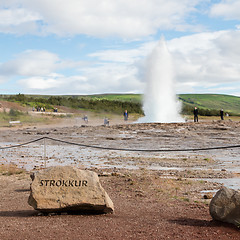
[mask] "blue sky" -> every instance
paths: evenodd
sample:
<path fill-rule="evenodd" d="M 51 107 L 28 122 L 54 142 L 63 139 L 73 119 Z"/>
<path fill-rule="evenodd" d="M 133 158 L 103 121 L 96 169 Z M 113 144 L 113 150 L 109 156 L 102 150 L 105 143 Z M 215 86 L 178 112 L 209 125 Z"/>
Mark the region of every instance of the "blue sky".
<path fill-rule="evenodd" d="M 110 93 L 144 93 L 145 84 L 143 79 L 145 61 L 162 36 L 164 36 L 168 49 L 174 59 L 176 88 L 176 93 L 219 93 L 240 96 L 240 0 L 113 0 L 0 0 L 0 94 L 87 94 Z"/>

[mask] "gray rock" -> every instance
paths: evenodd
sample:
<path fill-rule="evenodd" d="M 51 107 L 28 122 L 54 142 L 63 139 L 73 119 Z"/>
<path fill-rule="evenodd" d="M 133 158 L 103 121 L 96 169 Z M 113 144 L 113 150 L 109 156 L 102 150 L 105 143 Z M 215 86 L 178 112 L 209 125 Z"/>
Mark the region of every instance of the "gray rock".
<path fill-rule="evenodd" d="M 235 190 L 224 187 L 218 191 L 212 199 L 210 203 L 209 209 L 211 217 L 214 219 L 219 221 L 231 223 L 239 227 L 240 223 L 240 192 Z"/>
<path fill-rule="evenodd" d="M 82 170 L 69 166 L 59 166 L 57 167 L 52 167 L 35 173 L 32 177 L 31 190 L 28 202 L 33 208 L 42 212 L 63 212 L 78 211 L 83 212 L 87 211 L 108 213 L 113 212 L 114 208 L 113 203 L 101 185 L 99 181 L 98 175 L 94 172 L 86 170 Z"/>
<path fill-rule="evenodd" d="M 206 199 L 212 199 L 213 198 L 213 194 L 211 193 L 207 193 L 203 195 L 203 198 Z"/>

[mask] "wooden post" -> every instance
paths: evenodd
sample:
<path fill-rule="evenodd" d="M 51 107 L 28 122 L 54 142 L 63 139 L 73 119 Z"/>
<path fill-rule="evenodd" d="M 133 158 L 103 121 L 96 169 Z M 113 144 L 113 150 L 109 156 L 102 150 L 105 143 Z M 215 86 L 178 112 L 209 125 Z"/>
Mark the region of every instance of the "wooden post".
<path fill-rule="evenodd" d="M 46 138 L 44 138 L 44 167 L 46 170 L 46 160 L 47 162 L 46 155 Z"/>

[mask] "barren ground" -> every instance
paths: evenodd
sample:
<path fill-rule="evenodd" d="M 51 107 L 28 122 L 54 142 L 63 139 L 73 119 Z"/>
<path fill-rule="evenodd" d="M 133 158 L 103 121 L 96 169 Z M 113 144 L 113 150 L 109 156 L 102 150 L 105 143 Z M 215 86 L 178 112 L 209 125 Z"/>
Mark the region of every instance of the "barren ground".
<path fill-rule="evenodd" d="M 42 151 L 44 142 L 38 142 L 18 148 L 1 150 L 1 162 L 4 166 L 0 180 L 1 197 L 0 210 L 0 239 L 215 239 L 240 239 L 240 233 L 238 228 L 228 224 L 213 221 L 208 210 L 209 199 L 204 199 L 204 195 L 208 198 L 221 187 L 221 180 L 227 184 L 233 179 L 238 183 L 234 185 L 237 190 L 240 172 L 239 167 L 239 148 L 207 151 L 145 152 L 136 152 L 112 150 L 111 151 L 88 148 L 47 140 L 47 166 L 56 165 L 70 165 L 94 170 L 99 174 L 101 183 L 115 204 L 115 213 L 105 215 L 66 215 L 68 214 L 43 216 L 31 208 L 27 203 L 30 181 L 29 172 L 38 170 L 44 166 L 44 161 Z M 159 124 L 127 124 L 119 121 L 108 127 L 90 123 L 86 126 L 81 120 L 58 126 L 39 127 L 35 126 L 6 128 L 1 129 L 0 144 L 4 146 L 22 143 L 45 136 L 70 142 L 82 144 L 115 148 L 134 149 L 179 149 L 199 148 L 235 145 L 239 145 L 240 123 L 231 121 L 209 121 L 197 123 Z M 10 175 L 9 163 L 28 170 L 23 173 Z"/>

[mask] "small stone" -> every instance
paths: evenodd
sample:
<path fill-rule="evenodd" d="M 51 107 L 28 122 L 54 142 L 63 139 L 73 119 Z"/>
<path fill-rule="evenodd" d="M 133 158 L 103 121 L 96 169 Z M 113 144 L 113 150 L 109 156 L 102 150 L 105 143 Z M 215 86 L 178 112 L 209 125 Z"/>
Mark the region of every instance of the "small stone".
<path fill-rule="evenodd" d="M 125 177 L 125 175 L 117 172 L 112 172 L 111 174 L 112 176 Z"/>
<path fill-rule="evenodd" d="M 204 194 L 203 198 L 206 199 L 212 199 L 213 195 L 212 193 L 206 193 L 208 194 Z"/>
<path fill-rule="evenodd" d="M 111 173 L 103 172 L 104 173 L 99 173 L 98 176 L 105 177 L 107 177 L 111 176 Z"/>

